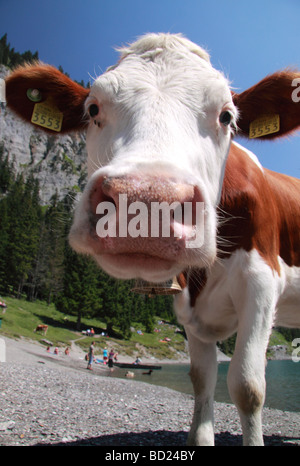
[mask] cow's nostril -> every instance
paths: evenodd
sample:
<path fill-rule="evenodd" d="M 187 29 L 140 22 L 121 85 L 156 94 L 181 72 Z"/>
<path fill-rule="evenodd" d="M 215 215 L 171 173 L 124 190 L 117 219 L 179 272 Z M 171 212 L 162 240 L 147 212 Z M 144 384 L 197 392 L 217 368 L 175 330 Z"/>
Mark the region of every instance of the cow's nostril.
<path fill-rule="evenodd" d="M 96 215 L 97 206 L 101 203 L 107 202 L 112 203 L 116 208 L 116 203 L 114 199 L 109 193 L 110 189 L 109 188 L 109 178 L 100 178 L 94 186 L 90 194 L 90 208 L 92 213 Z"/>
<path fill-rule="evenodd" d="M 105 176 L 102 180 L 102 189 L 104 193 L 108 194 L 111 189 L 112 185 L 112 177 L 107 177 Z"/>

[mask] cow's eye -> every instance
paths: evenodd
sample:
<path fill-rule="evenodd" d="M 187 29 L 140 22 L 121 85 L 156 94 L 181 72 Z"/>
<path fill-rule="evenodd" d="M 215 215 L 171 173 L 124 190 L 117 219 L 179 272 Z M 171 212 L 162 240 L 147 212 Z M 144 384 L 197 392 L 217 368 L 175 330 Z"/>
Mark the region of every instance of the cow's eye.
<path fill-rule="evenodd" d="M 91 117 L 95 117 L 99 113 L 99 109 L 98 105 L 94 104 L 91 104 L 89 107 L 88 111 Z"/>
<path fill-rule="evenodd" d="M 232 120 L 232 116 L 230 112 L 228 111 L 224 111 L 220 114 L 219 119 L 220 123 L 226 126 L 230 125 L 230 124 Z"/>

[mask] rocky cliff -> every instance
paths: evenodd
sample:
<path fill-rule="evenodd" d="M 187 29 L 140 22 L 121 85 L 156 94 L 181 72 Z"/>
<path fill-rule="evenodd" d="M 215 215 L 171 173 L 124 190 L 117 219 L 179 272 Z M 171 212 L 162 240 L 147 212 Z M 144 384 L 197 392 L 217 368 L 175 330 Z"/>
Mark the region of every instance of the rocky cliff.
<path fill-rule="evenodd" d="M 46 134 L 40 129 L 24 122 L 9 110 L 5 105 L 0 110 L 0 143 L 3 147 L 4 155 L 9 154 L 9 161 L 13 161 L 15 169 L 17 173 L 22 172 L 26 175 L 32 173 L 39 179 L 40 185 L 40 195 L 42 204 L 47 204 L 53 194 L 57 191 L 60 198 L 64 197 L 70 188 L 76 192 L 81 192 L 85 184 L 87 175 L 86 170 L 86 160 L 87 156 L 85 144 L 85 135 L 80 133 L 75 133 L 71 135 L 60 136 Z M 0 64 L 0 78 L 4 78 L 9 70 Z"/>

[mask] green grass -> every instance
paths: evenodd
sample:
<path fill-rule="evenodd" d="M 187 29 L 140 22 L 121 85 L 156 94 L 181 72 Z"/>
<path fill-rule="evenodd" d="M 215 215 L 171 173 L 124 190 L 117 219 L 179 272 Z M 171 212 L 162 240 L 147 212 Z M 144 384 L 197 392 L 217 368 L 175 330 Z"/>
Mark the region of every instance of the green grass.
<path fill-rule="evenodd" d="M 52 342 L 54 346 L 59 346 L 63 347 L 70 346 L 72 341 L 77 340 L 76 343 L 86 352 L 91 344 L 91 337 L 84 337 L 80 332 L 76 331 L 76 317 L 63 314 L 55 309 L 54 305 L 48 305 L 44 302 L 37 301 L 32 303 L 25 300 L 5 297 L 7 308 L 5 314 L 0 313 L 1 323 L 0 334 L 8 337 L 17 339 L 21 337 L 41 342 L 44 338 Z M 159 318 L 155 318 L 155 326 L 161 332 L 147 333 L 142 325 L 136 322 L 131 325 L 135 328 L 130 340 L 123 340 L 115 338 L 110 338 L 99 335 L 106 326 L 104 322 L 98 319 L 88 319 L 82 318 L 82 329 L 94 327 L 97 335 L 95 339 L 96 354 L 101 354 L 104 347 L 112 348 L 123 356 L 127 356 L 129 361 L 138 354 L 141 358 L 148 356 L 158 359 L 165 359 L 176 360 L 185 350 L 185 344 L 183 336 L 175 331 L 176 326 L 167 324 L 158 325 Z M 287 345 L 289 353 L 292 349 L 290 343 L 286 341 L 283 335 L 274 329 L 270 338 L 269 346 L 282 345 Z M 33 332 L 38 324 L 48 324 L 48 331 L 46 336 Z M 160 342 L 166 337 L 172 340 L 167 343 Z M 144 335 L 138 335 L 137 330 L 141 330 Z M 266 354 L 271 357 L 271 351 Z M 118 332 L 117 328 L 113 330 Z"/>
<path fill-rule="evenodd" d="M 63 314 L 55 309 L 54 305 L 49 306 L 44 302 L 37 301 L 32 303 L 25 300 L 5 297 L 7 308 L 5 314 L 0 313 L 1 323 L 0 334 L 8 337 L 17 339 L 21 337 L 41 342 L 45 338 L 53 343 L 53 345 L 62 347 L 69 346 L 73 340 L 85 351 L 90 347 L 91 337 L 84 337 L 80 332 L 76 331 L 76 317 Z M 129 360 L 139 354 L 142 359 L 145 355 L 160 359 L 167 359 L 174 360 L 178 359 L 179 355 L 185 352 L 185 344 L 183 336 L 175 331 L 176 326 L 167 324 L 158 325 L 159 318 L 155 318 L 155 326 L 161 332 L 147 333 L 142 325 L 137 322 L 133 323 L 134 331 L 130 340 L 123 340 L 115 338 L 110 338 L 99 335 L 106 326 L 104 322 L 98 319 L 88 319 L 82 318 L 82 329 L 94 327 L 97 335 L 95 339 L 96 353 L 101 354 L 104 347 L 113 348 L 120 354 L 127 356 Z M 289 353 L 292 348 L 280 332 L 273 330 L 268 346 L 281 345 L 287 345 Z M 38 324 L 48 324 L 48 331 L 46 337 L 40 333 L 35 333 L 34 330 Z M 167 343 L 160 342 L 166 337 L 172 340 Z M 138 335 L 137 330 L 141 330 L 144 335 Z"/>
<path fill-rule="evenodd" d="M 70 317 L 67 326 L 64 320 L 65 316 L 57 311 L 53 305 L 47 306 L 47 304 L 39 301 L 32 303 L 22 300 L 7 297 L 5 300 L 7 307 L 5 314 L 0 314 L 2 319 L 1 334 L 14 338 L 23 337 L 34 340 L 40 340 L 46 338 L 40 333 L 36 333 L 33 331 L 38 324 L 48 324 L 48 331 L 46 336 L 47 340 L 52 341 L 54 345 L 69 345 L 72 340 L 76 339 L 76 334 L 69 328 L 75 325 L 75 318 L 73 325 Z"/>
<path fill-rule="evenodd" d="M 287 341 L 283 335 L 279 332 L 277 330 L 273 330 L 272 334 L 271 334 L 268 347 L 270 347 L 269 348 L 273 346 L 282 345 L 287 347 L 287 354 L 291 354 L 293 348 L 290 341 Z M 268 349 L 267 354 L 268 358 L 273 356 L 273 351 L 269 349 Z"/>
<path fill-rule="evenodd" d="M 50 341 L 56 346 L 70 346 L 72 341 L 77 340 L 76 344 L 78 344 L 83 350 L 87 350 L 91 342 L 91 337 L 84 337 L 80 332 L 76 331 L 76 317 L 72 316 L 66 315 L 56 310 L 54 305 L 48 305 L 44 302 L 39 301 L 31 302 L 21 299 L 20 300 L 6 296 L 4 299 L 7 305 L 7 310 L 3 315 L 0 308 L 0 316 L 2 323 L 0 330 L 0 334 L 12 338 L 18 338 L 22 337 L 32 340 L 39 341 L 46 339 Z M 114 338 L 110 338 L 99 335 L 102 329 L 106 328 L 105 323 L 98 319 L 88 319 L 82 318 L 82 329 L 94 327 L 97 335 L 95 339 L 96 345 L 96 353 L 101 350 L 106 346 L 113 348 L 122 355 L 126 355 L 129 359 L 134 357 L 137 352 L 142 356 L 146 354 L 159 359 L 177 359 L 180 352 L 185 352 L 185 346 L 184 339 L 181 334 L 175 333 L 176 326 L 167 324 L 160 325 L 156 322 L 160 319 L 156 318 L 155 324 L 156 328 L 161 329 L 159 333 L 155 332 L 151 334 L 146 332 L 142 325 L 136 322 L 133 326 L 135 330 L 132 334 L 130 341 Z M 40 333 L 35 333 L 34 330 L 38 324 L 44 324 L 48 325 L 48 330 L 46 336 Z M 170 338 L 172 342 L 166 343 L 159 342 L 166 337 Z M 138 335 L 137 330 L 141 330 L 144 335 Z M 118 328 L 114 329 L 118 332 Z"/>

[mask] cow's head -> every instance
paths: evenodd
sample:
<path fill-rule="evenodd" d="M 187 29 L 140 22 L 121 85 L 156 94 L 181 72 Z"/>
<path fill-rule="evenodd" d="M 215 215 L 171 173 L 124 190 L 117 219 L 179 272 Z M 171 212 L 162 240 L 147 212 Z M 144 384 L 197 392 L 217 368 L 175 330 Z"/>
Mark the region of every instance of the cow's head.
<path fill-rule="evenodd" d="M 216 259 L 217 207 L 220 197 L 225 166 L 233 133 L 238 125 L 246 134 L 253 115 L 264 113 L 262 104 L 264 88 L 256 87 L 241 94 L 233 94 L 225 77 L 213 68 L 204 50 L 179 35 L 146 35 L 128 48 L 123 49 L 120 61 L 95 80 L 90 90 L 83 89 L 51 66 L 41 64 L 19 68 L 8 77 L 6 84 L 8 105 L 27 120 L 31 121 L 36 100 L 46 100 L 63 114 L 62 132 L 87 127 L 88 170 L 89 180 L 77 210 L 70 234 L 70 243 L 76 251 L 92 255 L 104 270 L 115 277 L 124 278 L 140 277 L 150 281 L 166 280 L 189 266 L 209 267 Z M 292 98 L 291 74 L 286 83 L 285 101 Z"/>

